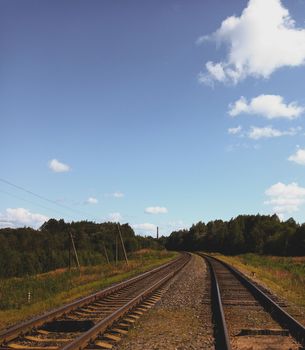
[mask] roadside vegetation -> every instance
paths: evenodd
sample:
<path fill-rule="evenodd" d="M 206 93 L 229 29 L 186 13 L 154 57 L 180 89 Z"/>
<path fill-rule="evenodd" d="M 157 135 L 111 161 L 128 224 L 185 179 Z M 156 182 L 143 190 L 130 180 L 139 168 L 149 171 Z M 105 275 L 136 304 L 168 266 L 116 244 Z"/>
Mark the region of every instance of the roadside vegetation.
<path fill-rule="evenodd" d="M 247 273 L 251 278 L 255 278 L 263 282 L 264 285 L 273 291 L 278 295 L 298 306 L 305 307 L 305 295 L 304 291 L 305 281 L 305 257 L 289 257 L 265 256 L 254 254 L 245 254 L 234 256 L 226 256 L 218 254 L 214 254 L 214 255 L 231 264 L 243 272 Z"/>
<path fill-rule="evenodd" d="M 81 273 L 75 268 L 70 271 L 63 268 L 41 274 L 23 277 L 17 277 L 0 279 L 0 330 L 13 324 L 29 318 L 88 294 L 95 292 L 112 284 L 153 268 L 169 261 L 178 255 L 176 253 L 163 250 L 142 249 L 129 255 L 129 265 L 127 266 L 125 262 L 119 261 L 117 265 L 104 263 L 96 266 L 87 266 L 81 268 Z"/>

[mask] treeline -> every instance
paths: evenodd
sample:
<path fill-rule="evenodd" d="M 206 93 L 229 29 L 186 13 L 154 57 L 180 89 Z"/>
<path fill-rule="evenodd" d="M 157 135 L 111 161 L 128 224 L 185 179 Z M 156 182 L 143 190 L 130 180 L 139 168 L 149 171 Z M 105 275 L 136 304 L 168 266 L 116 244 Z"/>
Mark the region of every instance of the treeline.
<path fill-rule="evenodd" d="M 1 249 L 0 258 L 0 277 L 25 276 L 45 272 L 59 268 L 68 267 L 69 263 L 69 249 L 71 253 L 70 260 L 75 266 L 75 259 L 72 251 L 70 233 L 72 233 L 79 259 L 81 265 L 95 265 L 106 261 L 106 251 L 110 261 L 114 261 L 116 252 L 116 238 L 118 235 L 118 227 L 116 223 L 108 222 L 99 224 L 92 222 L 86 221 L 66 223 L 62 220 L 51 219 L 42 225 L 38 231 L 31 228 L 19 228 L 15 229 L 9 228 L 0 229 L 0 245 Z M 119 226 L 121 231 L 127 253 L 144 248 L 151 248 L 158 249 L 161 247 L 156 240 L 151 237 L 136 236 L 133 230 L 127 223 Z M 119 259 L 123 259 L 123 253 L 119 238 L 118 240 L 118 255 Z"/>
<path fill-rule="evenodd" d="M 173 231 L 166 241 L 165 245 L 167 249 L 174 250 L 182 250 L 195 251 L 200 250 L 218 252 L 226 254 L 238 254 L 251 252 L 261 254 L 269 254 L 283 256 L 301 256 L 305 255 L 305 224 L 299 225 L 291 218 L 283 222 L 280 221 L 277 215 L 268 216 L 264 215 L 241 215 L 229 221 L 216 220 L 206 223 L 200 221 L 188 230 Z"/>

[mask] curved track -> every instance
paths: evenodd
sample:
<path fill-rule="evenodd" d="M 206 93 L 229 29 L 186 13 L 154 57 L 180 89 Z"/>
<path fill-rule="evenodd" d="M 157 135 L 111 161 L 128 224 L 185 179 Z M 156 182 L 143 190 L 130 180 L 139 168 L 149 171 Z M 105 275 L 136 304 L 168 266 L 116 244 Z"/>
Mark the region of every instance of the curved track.
<path fill-rule="evenodd" d="M 216 348 L 221 350 L 238 349 L 302 349 L 305 344 L 305 327 L 292 317 L 267 294 L 240 272 L 229 265 L 215 258 L 202 254 L 198 254 L 206 259 L 210 268 L 212 284 L 211 287 L 211 292 L 213 315 L 215 326 L 215 330 Z"/>
<path fill-rule="evenodd" d="M 48 313 L 42 316 L 11 328 L 0 333 L 0 349 L 4 350 L 8 349 L 33 350 L 55 350 L 60 349 L 65 350 L 82 349 L 88 346 L 92 348 L 95 338 L 100 338 L 103 332 L 142 302 L 151 296 L 179 271 L 183 268 L 190 259 L 190 254 L 183 254 L 182 256 L 171 262 L 153 270 L 140 275 L 99 292 L 79 300 Z M 125 332 L 128 325 L 132 323 L 137 316 L 127 317 L 108 335 L 109 339 L 114 339 Z"/>

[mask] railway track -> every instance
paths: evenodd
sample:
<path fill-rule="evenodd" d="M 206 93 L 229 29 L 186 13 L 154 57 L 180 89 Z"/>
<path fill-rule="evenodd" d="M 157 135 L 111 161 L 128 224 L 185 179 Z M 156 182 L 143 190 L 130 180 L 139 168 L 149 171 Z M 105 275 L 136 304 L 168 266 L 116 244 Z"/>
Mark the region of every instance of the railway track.
<path fill-rule="evenodd" d="M 185 254 L 173 261 L 155 269 L 103 290 L 99 292 L 71 303 L 41 316 L 6 330 L 0 332 L 0 350 L 63 350 L 86 349 L 111 349 L 114 342 L 118 341 L 122 335 L 127 333 L 128 328 L 148 309 L 160 298 L 163 286 L 178 272 L 185 266 L 190 259 L 190 254 Z"/>
<path fill-rule="evenodd" d="M 284 310 L 285 305 L 279 305 L 279 301 L 272 295 L 255 284 L 240 272 L 229 265 L 213 257 L 199 253 L 207 262 L 210 268 L 211 282 L 211 298 L 214 323 L 214 330 L 216 345 L 216 349 L 226 350 L 233 349 L 272 349 L 295 350 L 305 349 L 305 327 L 296 320 Z"/>

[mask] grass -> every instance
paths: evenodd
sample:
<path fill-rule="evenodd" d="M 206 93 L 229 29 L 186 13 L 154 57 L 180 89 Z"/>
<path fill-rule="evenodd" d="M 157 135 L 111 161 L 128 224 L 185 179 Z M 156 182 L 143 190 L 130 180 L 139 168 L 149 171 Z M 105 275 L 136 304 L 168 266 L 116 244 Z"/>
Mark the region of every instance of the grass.
<path fill-rule="evenodd" d="M 304 292 L 305 284 L 305 257 L 289 257 L 263 256 L 249 253 L 247 254 L 232 256 L 225 256 L 218 254 L 213 254 L 216 256 L 231 264 L 247 274 L 251 277 L 255 276 L 259 280 L 278 295 L 298 306 L 305 307 L 305 296 Z"/>
<path fill-rule="evenodd" d="M 21 278 L 12 278 L 0 280 L 0 330 L 9 326 L 15 323 L 25 320 L 83 296 L 90 294 L 115 283 L 131 277 L 167 262 L 177 256 L 177 253 L 163 251 L 141 250 L 130 256 L 128 266 L 123 262 L 119 262 L 118 266 L 105 264 L 96 266 L 82 267 L 81 274 L 75 270 L 69 272 L 67 269 L 61 269 L 38 275 Z M 28 300 L 28 292 L 32 293 L 30 303 Z"/>

